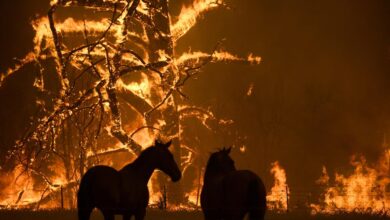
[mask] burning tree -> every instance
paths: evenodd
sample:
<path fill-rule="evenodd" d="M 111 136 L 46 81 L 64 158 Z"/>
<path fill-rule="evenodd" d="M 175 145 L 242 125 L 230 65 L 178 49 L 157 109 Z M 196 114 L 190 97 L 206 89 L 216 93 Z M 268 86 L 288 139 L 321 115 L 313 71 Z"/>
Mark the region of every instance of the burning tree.
<path fill-rule="evenodd" d="M 170 16 L 168 0 L 53 0 L 47 15 L 33 20 L 32 25 L 35 31 L 34 50 L 25 56 L 18 65 L 1 75 L 0 85 L 4 84 L 10 76 L 28 68 L 33 68 L 36 75 L 33 85 L 37 94 L 35 102 L 36 111 L 26 132 L 9 151 L 7 161 L 15 167 L 12 173 L 3 178 L 6 183 L 13 181 L 14 185 L 4 191 L 12 197 L 1 195 L 2 204 L 7 206 L 22 205 L 38 208 L 43 206 L 51 207 L 55 197 L 60 197 L 62 206 L 73 207 L 75 193 L 78 181 L 88 167 L 102 163 L 118 166 L 130 160 L 129 153 L 136 155 L 158 137 L 162 136 L 173 140 L 175 158 L 181 162 L 183 173 L 201 152 L 184 134 L 183 122 L 188 118 L 198 119 L 210 131 L 233 122 L 229 120 L 218 119 L 210 110 L 193 105 L 183 89 L 187 82 L 197 75 L 206 64 L 216 62 L 239 62 L 251 64 L 260 64 L 260 58 L 252 55 L 242 58 L 222 50 L 220 41 L 210 53 L 200 52 L 176 53 L 175 48 L 178 42 L 196 23 L 199 18 L 207 11 L 221 7 L 228 8 L 222 0 L 195 0 L 191 6 L 183 7 L 179 17 Z M 168 198 L 171 203 L 185 202 L 185 190 L 173 189 L 168 185 Z M 158 192 L 161 186 L 167 184 L 164 179 L 156 175 L 150 189 Z"/>

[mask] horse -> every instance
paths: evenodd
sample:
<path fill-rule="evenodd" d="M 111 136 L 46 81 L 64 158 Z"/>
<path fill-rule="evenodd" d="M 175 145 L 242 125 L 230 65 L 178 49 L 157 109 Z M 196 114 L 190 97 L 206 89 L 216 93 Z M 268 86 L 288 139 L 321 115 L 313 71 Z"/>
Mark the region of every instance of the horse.
<path fill-rule="evenodd" d="M 161 143 L 157 140 L 154 145 L 143 150 L 134 162 L 128 164 L 118 171 L 111 167 L 101 165 L 90 168 L 81 179 L 79 190 L 77 196 L 78 220 L 89 220 L 91 212 L 95 208 L 99 209 L 102 213 L 105 220 L 114 220 L 116 215 L 123 215 L 123 220 L 130 220 L 133 215 L 136 220 L 144 220 L 149 199 L 149 193 L 147 184 L 151 176 L 155 169 L 161 170 L 169 176 L 173 182 L 179 181 L 182 175 L 169 148 L 171 141 L 167 143 Z"/>
<path fill-rule="evenodd" d="M 234 162 L 229 155 L 231 148 L 223 148 L 222 150 L 212 153 L 207 163 L 204 178 L 204 182 L 200 196 L 201 206 L 205 220 L 236 220 L 243 219 L 249 212 L 249 220 L 263 220 L 266 210 L 266 190 L 263 181 L 254 172 L 247 170 L 237 170 L 234 164 Z"/>

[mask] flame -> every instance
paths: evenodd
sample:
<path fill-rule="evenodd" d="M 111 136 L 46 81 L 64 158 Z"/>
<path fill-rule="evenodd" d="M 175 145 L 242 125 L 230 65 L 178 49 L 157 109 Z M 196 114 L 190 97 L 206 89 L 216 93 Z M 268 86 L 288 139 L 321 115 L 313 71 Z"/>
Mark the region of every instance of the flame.
<path fill-rule="evenodd" d="M 245 147 L 247 146 L 243 145 L 239 147 L 239 149 L 241 153 L 245 153 L 247 148 Z"/>
<path fill-rule="evenodd" d="M 162 196 L 163 196 L 161 191 L 162 191 L 161 189 L 159 190 L 154 186 L 158 185 L 153 183 L 156 183 L 158 181 L 157 178 L 157 173 L 153 173 L 151 178 L 148 183 L 149 195 L 149 204 L 152 205 L 158 204 L 162 200 Z"/>
<path fill-rule="evenodd" d="M 71 34 L 69 33 L 82 33 L 87 30 L 89 33 L 100 33 L 106 31 L 110 24 L 109 19 L 103 18 L 100 20 L 76 20 L 70 17 L 62 21 L 55 21 L 56 28 L 59 32 Z M 32 22 L 35 30 L 39 38 L 35 39 L 51 38 L 52 34 L 49 27 L 49 21 L 47 17 L 43 17 L 37 19 Z M 41 40 L 35 41 L 35 43 L 41 42 Z"/>
<path fill-rule="evenodd" d="M 137 66 L 148 67 L 149 58 L 148 49 L 149 40 L 144 26 L 142 31 L 132 32 L 127 28 L 126 21 L 127 8 L 125 8 L 113 24 L 110 18 L 78 20 L 72 17 L 61 20 L 53 19 L 56 32 L 53 36 L 48 16 L 43 16 L 32 21 L 31 24 L 35 32 L 33 40 L 34 48 L 16 65 L 0 75 L 0 86 L 8 77 L 17 72 L 24 66 L 30 63 L 36 62 L 41 65 L 41 61 L 50 59 L 56 63 L 56 70 L 61 86 L 60 95 L 53 100 L 53 112 L 49 112 L 38 121 L 38 128 L 45 128 L 49 127 L 55 129 L 68 117 L 75 113 L 71 110 L 60 113 L 57 121 L 50 117 L 63 108 L 67 109 L 72 104 L 69 100 L 83 96 L 84 91 L 76 91 L 70 98 L 65 91 L 70 84 L 72 79 L 66 77 L 62 78 L 62 63 L 60 58 L 61 52 L 64 57 L 69 56 L 69 66 L 73 68 L 70 72 L 77 74 L 92 64 L 96 59 L 106 58 L 105 62 L 94 64 L 99 80 L 107 82 L 97 89 L 98 81 L 91 82 L 95 89 L 87 96 L 89 101 L 99 99 L 102 106 L 102 112 L 107 114 L 108 122 L 101 127 L 111 141 L 103 141 L 110 146 L 97 149 L 86 147 L 84 156 L 88 158 L 98 155 L 110 155 L 116 152 L 128 151 L 130 147 L 117 140 L 112 141 L 113 134 L 112 129 L 128 134 L 144 126 L 160 129 L 170 123 L 158 118 L 151 125 L 145 116 L 145 112 L 137 112 L 135 120 L 123 122 L 110 114 L 109 96 L 107 90 L 111 87 L 115 87 L 116 92 L 126 91 L 136 95 L 153 108 L 157 106 L 166 96 L 168 92 L 161 89 L 162 85 L 173 91 L 181 91 L 173 85 L 163 85 L 166 76 L 172 73 L 175 83 L 179 83 L 181 73 L 189 67 L 199 64 L 203 64 L 211 58 L 211 62 L 244 62 L 252 64 L 260 64 L 261 58 L 251 54 L 247 57 L 241 57 L 222 50 L 216 50 L 211 54 L 200 52 L 186 53 L 173 58 L 164 50 L 156 51 L 159 57 L 158 61 L 167 61 L 167 66 L 156 68 L 162 76 L 151 75 L 148 69 L 140 71 L 140 80 L 129 82 L 121 78 L 117 79 L 115 85 L 109 85 L 110 75 L 110 61 L 118 54 L 119 46 L 129 42 L 137 49 L 137 56 L 130 52 L 121 54 L 120 68 Z M 0 177 L 0 186 L 8 186 L 0 191 L 0 207 L 25 207 L 32 205 L 42 208 L 55 208 L 59 206 L 58 196 L 53 197 L 50 202 L 39 205 L 42 198 L 50 193 L 57 195 L 61 188 L 78 182 L 80 173 L 75 171 L 72 177 L 66 177 L 63 164 L 57 161 L 53 163 L 49 162 L 45 168 L 53 174 L 43 180 L 37 180 L 36 176 L 38 171 L 24 171 L 23 165 L 19 165 L 11 172 Z M 175 23 L 170 23 L 171 35 L 162 33 L 163 37 L 169 38 L 173 44 L 190 30 L 204 13 L 223 5 L 223 0 L 195 0 L 191 6 L 183 8 Z M 180 115 L 180 119 L 191 117 L 198 118 L 206 128 L 212 130 L 212 125 L 230 125 L 234 121 L 227 119 L 217 119 L 210 109 L 191 106 L 174 104 L 178 111 L 183 111 Z M 131 137 L 133 141 L 140 145 L 143 149 L 152 144 L 159 134 L 154 129 L 142 129 Z M 170 209 L 190 209 L 199 206 L 199 183 L 194 183 L 194 189 L 186 193 L 188 204 L 180 204 Z M 91 9 L 100 10 L 92 6 L 87 5 L 93 1 L 84 2 L 73 0 L 51 0 L 49 4 L 53 7 L 67 7 L 77 5 Z M 154 174 L 148 184 L 150 195 L 150 204 L 160 202 L 162 190 L 158 188 L 157 178 Z M 83 44 L 76 46 L 61 40 L 68 37 L 82 37 L 90 43 L 102 36 L 102 34 L 108 35 L 92 48 Z M 142 0 L 136 11 L 143 15 L 150 16 L 149 5 Z M 35 79 L 34 85 L 44 92 L 44 76 Z M 100 164 L 114 165 L 115 157 L 97 162 Z M 102 3 L 118 3 L 125 4 L 129 1 L 106 0 Z M 36 103 L 46 110 L 45 101 L 37 99 Z M 191 164 L 194 156 L 191 152 L 186 163 Z M 132 108 L 131 102 L 119 107 Z M 41 133 L 34 133 L 34 140 L 38 140 Z M 129 35 L 141 42 L 133 42 L 129 40 Z M 61 39 L 55 46 L 55 38 L 56 34 Z M 83 46 L 80 50 L 70 55 L 78 46 Z M 246 148 L 242 146 L 240 151 L 245 152 Z M 182 137 L 182 130 L 176 135 Z M 72 160 L 80 155 L 74 154 Z M 53 137 L 54 145 L 58 144 Z M 54 121 L 45 125 L 50 120 Z M 165 109 L 166 105 L 159 109 Z M 91 110 L 90 114 L 96 113 Z M 50 131 L 42 129 L 47 133 Z"/>
<path fill-rule="evenodd" d="M 2 174 L 1 177 L 1 182 L 0 182 L 2 186 L 6 185 L 6 188 L 2 189 L 0 196 L 1 201 L 0 206 L 9 208 L 15 205 L 24 205 L 36 200 L 40 198 L 40 194 L 32 190 L 33 186 L 33 183 L 28 175 L 32 173 L 25 172 L 22 166 L 18 166 L 10 173 Z"/>
<path fill-rule="evenodd" d="M 26 170 L 24 166 L 18 166 L 11 172 L 1 174 L 0 186 L 7 186 L 0 192 L 0 207 L 7 208 L 14 208 L 19 207 L 30 208 L 34 208 L 40 205 L 40 208 L 53 208 L 61 206 L 58 201 L 54 200 L 44 204 L 38 204 L 45 194 L 46 195 L 50 192 L 59 192 L 61 187 L 67 185 L 68 182 L 65 177 L 63 167 L 59 164 L 52 164 L 54 165 L 48 168 L 55 172 L 55 177 L 48 179 L 43 180 L 48 182 L 50 186 L 45 187 L 40 184 L 31 177 L 38 174 L 34 171 L 30 170 Z"/>
<path fill-rule="evenodd" d="M 184 53 L 176 60 L 177 65 L 184 65 L 188 63 L 201 63 L 202 60 L 206 60 L 210 58 L 211 56 L 211 61 L 214 62 L 247 62 L 251 64 L 259 64 L 261 61 L 261 57 L 250 55 L 249 54 L 248 58 L 243 58 L 226 51 L 220 50 L 219 51 L 215 51 L 213 54 L 209 54 L 204 52 L 200 52 L 200 51 Z"/>
<path fill-rule="evenodd" d="M 246 95 L 248 96 L 252 96 L 254 87 L 254 85 L 255 84 L 251 83 L 247 91 Z"/>
<path fill-rule="evenodd" d="M 194 188 L 194 189 L 185 195 L 187 197 L 188 201 L 190 204 L 195 206 L 200 207 L 200 202 L 199 193 L 197 188 Z"/>
<path fill-rule="evenodd" d="M 10 76 L 14 73 L 18 71 L 27 64 L 30 63 L 32 63 L 36 58 L 35 54 L 32 52 L 28 53 L 23 59 L 19 60 L 19 63 L 17 64 L 12 68 L 8 68 L 8 70 L 4 73 L 0 73 L 0 86 L 3 84 L 4 80 Z"/>
<path fill-rule="evenodd" d="M 197 0 L 193 2 L 193 4 L 189 7 L 183 6 L 181 10 L 180 14 L 178 17 L 178 21 L 171 26 L 172 38 L 173 36 L 174 41 L 178 40 L 179 39 L 187 33 L 197 22 L 197 21 L 202 14 L 218 7 L 223 4 L 223 0 L 220 1 L 216 0 Z"/>
<path fill-rule="evenodd" d="M 261 63 L 262 59 L 261 57 L 253 55 L 254 54 L 249 54 L 247 59 L 249 63 L 250 62 L 251 64 L 255 64 L 257 65 Z"/>
<path fill-rule="evenodd" d="M 376 165 L 369 165 L 364 157 L 360 157 L 352 156 L 350 163 L 354 168 L 353 173 L 346 175 L 335 173 L 334 184 L 330 184 L 330 178 L 325 168 L 323 168 L 323 173 L 317 183 L 326 186 L 323 195 L 323 201 L 319 204 L 311 204 L 312 212 L 313 214 L 318 213 L 334 214 L 340 212 L 354 212 L 372 214 L 381 214 L 386 213 L 390 216 L 390 195 L 387 188 L 390 186 L 390 149 L 386 149 Z"/>
<path fill-rule="evenodd" d="M 267 196 L 267 204 L 268 208 L 272 210 L 283 211 L 287 211 L 288 209 L 288 202 L 290 194 L 288 185 L 287 184 L 286 172 L 285 171 L 280 165 L 278 161 L 272 163 L 272 167 L 270 171 L 271 173 L 274 177 L 274 184 L 270 191 L 270 192 Z"/>
<path fill-rule="evenodd" d="M 199 169 L 199 170 L 197 173 L 198 176 L 194 180 L 192 184 L 192 190 L 187 193 L 186 194 L 185 196 L 187 199 L 191 209 L 199 209 L 201 204 L 200 203 L 200 198 L 201 190 L 203 186 L 204 179 L 204 175 L 202 175 L 202 169 Z"/>
<path fill-rule="evenodd" d="M 117 85 L 116 85 L 118 89 L 122 89 L 131 91 L 135 94 L 147 101 L 150 105 L 152 105 L 151 98 L 151 92 L 152 88 L 151 87 L 151 83 L 145 74 L 142 74 L 141 80 L 137 82 L 134 81 L 128 84 L 124 83 L 120 78 L 117 82 Z"/>

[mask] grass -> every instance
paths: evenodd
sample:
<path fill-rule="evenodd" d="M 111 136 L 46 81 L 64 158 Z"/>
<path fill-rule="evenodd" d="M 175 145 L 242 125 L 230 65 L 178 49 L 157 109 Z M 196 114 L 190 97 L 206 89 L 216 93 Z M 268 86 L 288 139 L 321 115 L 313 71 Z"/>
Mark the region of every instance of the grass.
<path fill-rule="evenodd" d="M 353 213 L 342 213 L 335 215 L 317 215 L 313 216 L 305 212 L 296 212 L 280 213 L 268 212 L 265 219 L 268 220 L 386 220 L 390 218 L 382 215 L 372 215 Z M 0 219 L 3 220 L 69 220 L 77 220 L 77 214 L 75 210 L 46 210 L 41 211 L 21 210 L 0 210 Z M 146 220 L 151 220 L 155 219 L 162 220 L 202 220 L 203 218 L 201 211 L 176 211 L 172 212 L 168 211 L 152 210 L 148 210 L 147 213 Z M 96 211 L 92 215 L 91 220 L 103 220 L 101 213 Z M 117 216 L 116 220 L 123 219 Z"/>

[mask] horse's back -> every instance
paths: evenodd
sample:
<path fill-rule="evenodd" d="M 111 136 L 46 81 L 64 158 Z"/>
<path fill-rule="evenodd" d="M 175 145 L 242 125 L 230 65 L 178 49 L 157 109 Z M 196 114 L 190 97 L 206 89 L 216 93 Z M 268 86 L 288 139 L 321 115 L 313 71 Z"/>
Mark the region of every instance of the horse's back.
<path fill-rule="evenodd" d="M 253 172 L 249 170 L 238 170 L 230 173 L 225 176 L 223 180 L 223 183 L 225 190 L 228 190 L 230 195 L 231 194 L 238 193 L 238 191 L 245 190 L 245 191 L 251 189 L 251 187 L 257 186 L 260 194 L 261 193 L 265 195 L 265 187 L 262 181 L 258 176 L 258 175 Z"/>
<path fill-rule="evenodd" d="M 119 202 L 120 196 L 119 190 L 120 186 L 120 176 L 118 171 L 110 167 L 106 166 L 95 166 L 88 170 L 83 177 L 82 177 L 78 194 L 78 205 L 82 206 L 87 204 L 94 207 L 109 207 L 113 206 Z"/>

